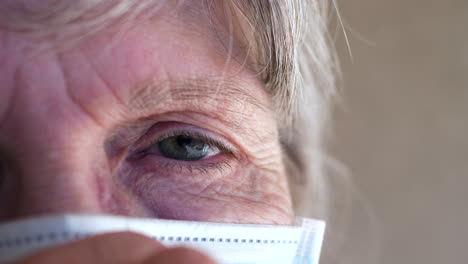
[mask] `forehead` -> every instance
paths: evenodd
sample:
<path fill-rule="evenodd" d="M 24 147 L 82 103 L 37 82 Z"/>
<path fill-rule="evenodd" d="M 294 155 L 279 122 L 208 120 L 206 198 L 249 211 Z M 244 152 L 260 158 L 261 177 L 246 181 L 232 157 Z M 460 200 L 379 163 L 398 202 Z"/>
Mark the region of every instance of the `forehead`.
<path fill-rule="evenodd" d="M 159 1 L 147 0 L 138 1 L 126 0 L 114 0 L 106 1 L 88 0 L 66 1 L 46 0 L 42 1 L 32 0 L 5 0 L 0 3 L 0 29 L 12 32 L 20 32 L 34 38 L 35 43 L 33 49 L 38 49 L 40 45 L 51 46 L 58 50 L 64 50 L 81 43 L 80 48 L 84 46 L 89 47 L 91 42 L 95 47 L 97 42 L 107 47 L 111 44 L 115 44 L 115 36 L 120 37 L 141 39 L 142 33 L 155 44 L 150 48 L 161 50 L 165 46 L 176 44 L 173 48 L 197 50 L 195 41 L 203 42 L 204 50 L 217 55 L 217 58 L 222 60 L 233 59 L 244 67 L 249 66 L 247 52 L 244 45 L 236 35 L 239 23 L 234 23 L 231 17 L 223 12 L 224 6 L 223 2 L 214 1 L 164 0 Z"/>
<path fill-rule="evenodd" d="M 5 95 L 0 98 L 9 98 L 8 93 L 12 94 L 12 87 L 26 91 L 39 88 L 43 94 L 55 94 L 52 98 L 58 106 L 63 103 L 59 95 L 65 90 L 74 101 L 88 112 L 99 110 L 93 115 L 104 122 L 115 123 L 115 116 L 123 116 L 127 119 L 139 118 L 157 113 L 183 111 L 198 111 L 215 115 L 228 123 L 241 124 L 248 118 L 270 123 L 273 119 L 267 109 L 269 105 L 269 98 L 255 74 L 243 66 L 243 60 L 238 58 L 230 59 L 225 45 L 216 32 L 209 25 L 209 20 L 190 9 L 179 9 L 185 11 L 180 14 L 167 11 L 147 19 L 136 19 L 123 30 L 119 27 L 104 31 L 72 47 L 59 51 L 48 51 L 41 55 L 30 57 L 27 51 L 33 51 L 40 45 L 54 42 L 56 39 L 42 39 L 40 43 L 16 32 L 0 32 L 1 44 L 0 57 L 5 59 L 1 66 L 4 74 L 0 77 L 7 85 L 0 92 Z M 17 72 L 15 81 L 11 77 L 13 72 Z M 244 128 L 253 127 L 245 121 Z M 201 19 L 205 23 L 194 23 Z M 256 111 L 257 115 L 250 115 Z"/>

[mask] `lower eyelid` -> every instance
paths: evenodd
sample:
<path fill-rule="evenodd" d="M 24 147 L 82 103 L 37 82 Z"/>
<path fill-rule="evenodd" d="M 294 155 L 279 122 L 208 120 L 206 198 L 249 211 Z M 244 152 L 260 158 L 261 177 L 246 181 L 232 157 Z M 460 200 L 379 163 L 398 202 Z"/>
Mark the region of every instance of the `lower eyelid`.
<path fill-rule="evenodd" d="M 201 173 L 206 175 L 208 173 L 213 170 L 216 174 L 223 173 L 231 173 L 233 169 L 239 162 L 238 160 L 231 155 L 227 153 L 220 152 L 220 153 L 202 160 L 194 161 L 182 161 L 166 158 L 162 156 L 150 155 L 137 159 L 129 159 L 127 160 L 134 168 L 137 172 L 147 174 L 151 173 L 156 175 L 160 175 L 162 171 L 167 174 L 171 174 L 190 173 L 192 176 Z"/>

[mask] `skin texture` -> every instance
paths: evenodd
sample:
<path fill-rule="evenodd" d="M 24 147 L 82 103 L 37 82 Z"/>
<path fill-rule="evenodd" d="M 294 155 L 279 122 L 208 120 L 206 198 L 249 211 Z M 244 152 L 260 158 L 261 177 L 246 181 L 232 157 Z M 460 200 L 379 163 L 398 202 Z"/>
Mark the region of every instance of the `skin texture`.
<path fill-rule="evenodd" d="M 0 31 L 0 159 L 2 163 L 0 178 L 0 221 L 45 214 L 78 213 L 98 213 L 185 220 L 242 223 L 291 224 L 293 215 L 277 132 L 277 126 L 270 104 L 270 98 L 253 72 L 243 65 L 242 52 L 234 51 L 234 58 L 228 60 L 224 43 L 213 30 L 203 26 L 209 24 L 204 18 L 196 17 L 197 24 L 189 23 L 194 18 L 172 13 L 147 21 L 137 21 L 127 31 L 109 30 L 69 48 L 36 52 L 41 47 L 51 44 L 54 40 L 44 39 L 39 41 L 17 32 Z M 119 263 L 102 256 L 100 252 L 88 252 L 90 243 L 110 244 L 102 247 L 102 252 L 121 247 L 118 240 L 131 244 L 134 239 L 142 243 L 141 253 L 124 263 L 187 263 L 170 257 L 195 254 L 201 261 L 192 263 L 211 263 L 197 253 L 183 249 L 165 250 L 156 242 L 126 234 L 127 238 L 104 237 L 85 240 L 45 254 L 26 263 L 48 263 L 52 255 L 58 260 L 77 255 L 83 256 L 83 260 L 95 258 L 95 263 Z M 182 161 L 166 158 L 156 151 L 148 151 L 164 135 L 181 132 L 202 135 L 217 144 L 218 153 L 200 161 Z"/>

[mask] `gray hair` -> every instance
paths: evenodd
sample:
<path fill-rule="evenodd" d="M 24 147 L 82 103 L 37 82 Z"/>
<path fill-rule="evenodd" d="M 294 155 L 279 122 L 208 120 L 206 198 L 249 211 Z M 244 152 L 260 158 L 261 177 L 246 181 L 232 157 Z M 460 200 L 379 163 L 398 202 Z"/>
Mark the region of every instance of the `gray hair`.
<path fill-rule="evenodd" d="M 255 40 L 249 45 L 256 57 L 255 61 L 263 67 L 258 71 L 273 99 L 273 107 L 276 111 L 280 132 L 281 141 L 285 151 L 284 160 L 286 165 L 296 210 L 298 214 L 323 218 L 327 218 L 330 205 L 328 180 L 325 171 L 328 159 L 325 154 L 323 133 L 329 114 L 331 99 L 335 93 L 336 59 L 328 35 L 328 26 L 329 2 L 325 0 L 289 0 L 285 1 L 267 0 L 257 0 L 253 1 L 232 1 L 234 8 L 248 24 L 247 33 Z"/>

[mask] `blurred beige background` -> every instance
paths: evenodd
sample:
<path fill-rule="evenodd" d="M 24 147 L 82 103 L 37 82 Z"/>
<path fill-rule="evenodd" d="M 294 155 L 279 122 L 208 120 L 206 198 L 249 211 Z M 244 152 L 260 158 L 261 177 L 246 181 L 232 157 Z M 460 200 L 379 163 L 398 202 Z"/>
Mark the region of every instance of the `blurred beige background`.
<path fill-rule="evenodd" d="M 337 43 L 344 76 L 343 85 L 343 104 L 335 110 L 332 154 L 348 166 L 358 187 L 375 214 L 377 223 L 374 234 L 380 242 L 370 242 L 380 248 L 380 258 L 374 261 L 385 264 L 419 264 L 468 263 L 468 0 L 339 0 L 338 2 L 347 30 L 353 56 L 351 60 L 342 34 L 338 36 Z M 353 253 L 353 248 L 360 240 L 361 228 L 348 231 L 351 236 L 356 236 L 355 244 L 347 245 L 343 251 L 349 258 L 351 264 L 365 261 L 366 254 Z M 351 222 L 359 222 L 363 216 L 361 211 L 352 214 Z"/>

